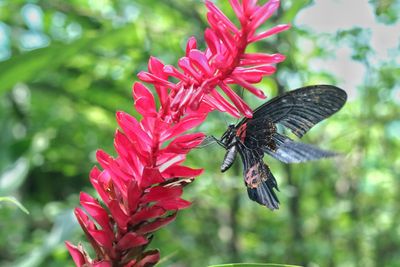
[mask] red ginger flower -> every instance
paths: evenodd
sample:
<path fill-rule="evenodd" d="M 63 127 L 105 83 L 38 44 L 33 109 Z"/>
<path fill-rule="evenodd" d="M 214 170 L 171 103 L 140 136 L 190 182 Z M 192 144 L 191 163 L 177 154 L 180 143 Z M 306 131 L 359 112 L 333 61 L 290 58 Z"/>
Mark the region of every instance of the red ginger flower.
<path fill-rule="evenodd" d="M 261 33 L 256 33 L 257 28 L 276 11 L 279 5 L 279 0 L 272 0 L 261 6 L 257 5 L 257 0 L 229 0 L 242 27 L 238 28 L 212 3 L 206 0 L 206 5 L 209 10 L 207 17 L 211 27 L 205 31 L 205 37 L 208 47 L 203 51 L 198 50 L 196 40 L 191 37 L 187 43 L 186 56 L 181 58 L 178 63 L 181 70 L 165 64 L 153 57 L 149 59 L 148 72 L 141 72 L 138 76 L 141 80 L 154 85 L 161 106 L 157 110 L 154 96 L 149 88 L 138 82 L 133 85 L 133 92 L 136 110 L 143 116 L 140 121 L 123 112 L 117 112 L 117 120 L 121 130 L 116 131 L 114 142 L 118 157 L 113 158 L 101 150 L 97 152 L 97 160 L 103 170 L 94 167 L 90 174 L 90 181 L 102 200 L 103 204 L 86 193 L 81 193 L 80 200 L 81 208 L 75 208 L 75 215 L 96 253 L 96 259 L 92 261 L 81 245 L 75 246 L 66 241 L 68 248 L 77 266 L 122 266 L 129 267 L 152 266 L 159 261 L 159 252 L 155 250 L 145 250 L 152 237 L 152 233 L 174 220 L 178 210 L 188 207 L 191 203 L 181 198 L 183 186 L 192 181 L 194 177 L 201 174 L 202 169 L 194 169 L 181 165 L 189 151 L 200 143 L 205 135 L 201 133 L 183 134 L 204 121 L 209 111 L 216 109 L 238 117 L 241 113 L 248 117 L 252 115 L 251 109 L 228 85 L 235 84 L 242 86 L 258 97 L 264 97 L 263 92 L 253 86 L 265 76 L 275 72 L 274 64 L 283 61 L 285 56 L 278 54 L 245 54 L 247 45 L 287 29 L 289 25 L 280 25 Z M 176 77 L 180 82 L 174 83 L 169 81 L 169 77 Z M 220 88 L 230 100 L 224 98 L 216 88 Z"/>

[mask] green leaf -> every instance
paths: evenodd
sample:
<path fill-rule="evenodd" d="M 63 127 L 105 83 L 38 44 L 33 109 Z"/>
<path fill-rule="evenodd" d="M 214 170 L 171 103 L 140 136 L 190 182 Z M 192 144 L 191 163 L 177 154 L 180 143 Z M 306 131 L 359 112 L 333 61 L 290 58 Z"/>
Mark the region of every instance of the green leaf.
<path fill-rule="evenodd" d="M 13 197 L 0 197 L 0 202 L 10 202 L 14 204 L 20 209 L 27 214 L 29 214 L 29 211 L 17 200 Z"/>

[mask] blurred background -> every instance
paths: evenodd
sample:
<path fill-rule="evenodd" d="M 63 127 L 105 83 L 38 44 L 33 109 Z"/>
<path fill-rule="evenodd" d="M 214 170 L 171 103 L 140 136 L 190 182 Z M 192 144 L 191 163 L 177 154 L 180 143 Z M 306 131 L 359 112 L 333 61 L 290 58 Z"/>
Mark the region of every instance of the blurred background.
<path fill-rule="evenodd" d="M 343 153 L 341 157 L 304 164 L 285 165 L 265 156 L 280 185 L 281 209 L 273 212 L 249 200 L 242 180 L 240 163 L 222 175 L 218 170 L 224 154 L 223 149 L 211 146 L 191 152 L 187 162 L 190 166 L 205 168 L 205 173 L 186 189 L 185 198 L 194 202 L 191 208 L 180 212 L 176 221 L 157 233 L 151 246 L 160 248 L 163 260 L 158 266 L 206 266 L 210 264 L 234 262 L 267 262 L 296 264 L 306 266 L 400 266 L 400 2 L 396 0 L 319 0 L 283 0 L 278 15 L 271 18 L 263 27 L 268 28 L 281 23 L 292 23 L 292 29 L 260 43 L 250 49 L 272 53 L 279 52 L 287 55 L 287 60 L 278 66 L 279 71 L 259 84 L 270 98 L 283 91 L 311 84 L 325 83 L 338 85 L 349 93 L 349 101 L 340 112 L 312 129 L 304 138 L 305 142 Z M 138 72 L 145 69 L 150 54 L 158 57 L 168 64 L 175 64 L 183 54 L 186 40 L 194 35 L 204 49 L 203 32 L 206 26 L 204 2 L 200 1 L 158 0 L 0 0 L 0 197 L 14 197 L 27 208 L 29 215 L 9 201 L 0 201 L 0 266 L 74 266 L 62 242 L 69 240 L 75 243 L 86 240 L 72 215 L 72 209 L 78 205 L 78 193 L 84 191 L 95 194 L 88 181 L 88 172 L 95 163 L 94 153 L 99 147 L 114 155 L 113 135 L 117 126 L 114 113 L 119 109 L 134 114 L 131 87 Z M 237 122 L 225 114 L 212 114 L 198 130 L 218 136 L 224 132 L 228 124 Z M 217 5 L 233 19 L 233 13 L 226 1 L 219 0 Z M 244 92 L 245 98 L 254 108 L 263 102 Z"/>

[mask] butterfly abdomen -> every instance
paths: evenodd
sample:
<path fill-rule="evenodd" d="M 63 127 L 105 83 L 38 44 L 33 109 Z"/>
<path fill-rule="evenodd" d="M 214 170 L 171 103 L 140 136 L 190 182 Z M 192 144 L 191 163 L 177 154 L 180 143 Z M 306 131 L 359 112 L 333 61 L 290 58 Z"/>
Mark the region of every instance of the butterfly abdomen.
<path fill-rule="evenodd" d="M 224 172 L 229 169 L 232 165 L 236 157 L 237 153 L 237 151 L 236 146 L 233 145 L 232 147 L 228 149 L 226 153 L 222 164 L 221 165 L 221 172 Z"/>

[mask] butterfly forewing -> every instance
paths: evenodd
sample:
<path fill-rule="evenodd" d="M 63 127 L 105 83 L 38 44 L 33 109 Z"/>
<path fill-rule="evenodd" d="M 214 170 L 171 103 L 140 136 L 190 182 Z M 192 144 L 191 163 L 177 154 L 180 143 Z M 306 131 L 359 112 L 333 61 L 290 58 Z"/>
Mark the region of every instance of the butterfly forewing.
<path fill-rule="evenodd" d="M 281 124 L 290 129 L 296 136 L 301 137 L 311 128 L 320 121 L 330 116 L 339 110 L 344 104 L 347 98 L 345 91 L 334 86 L 328 85 L 315 85 L 297 89 L 286 93 L 271 100 L 262 105 L 254 111 L 252 120 L 263 116 L 269 118 L 272 122 Z M 244 119 L 241 123 L 243 123 L 248 120 Z"/>

